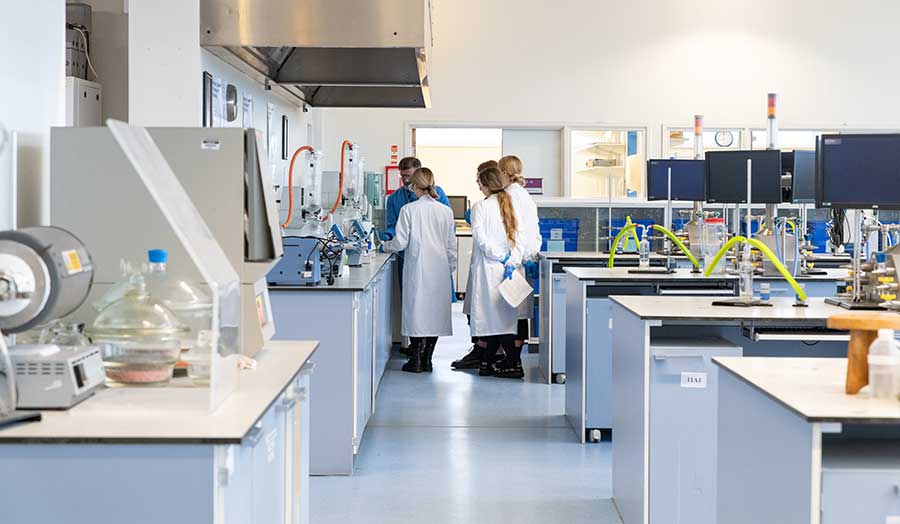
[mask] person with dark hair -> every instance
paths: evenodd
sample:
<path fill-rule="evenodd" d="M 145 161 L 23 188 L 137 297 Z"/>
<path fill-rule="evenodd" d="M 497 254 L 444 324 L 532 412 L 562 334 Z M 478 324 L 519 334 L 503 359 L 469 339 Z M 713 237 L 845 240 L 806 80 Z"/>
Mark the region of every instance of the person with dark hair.
<path fill-rule="evenodd" d="M 383 244 L 385 252 L 406 252 L 406 265 L 402 274 L 404 292 L 402 298 L 402 335 L 410 338 L 410 346 L 407 352 L 408 360 L 402 370 L 415 373 L 433 371 L 432 359 L 438 337 L 452 335 L 452 325 L 450 299 L 452 288 L 451 280 L 446 277 L 456 269 L 457 252 L 454 221 L 451 209 L 438 203 L 436 188 L 432 171 L 424 167 L 415 170 L 409 182 L 418 199 L 402 208 L 395 231 L 397 236 Z"/>
<path fill-rule="evenodd" d="M 403 157 L 398 164 L 402 184 L 400 188 L 390 195 L 387 199 L 386 204 L 385 229 L 382 233 L 382 240 L 389 240 L 395 236 L 395 230 L 400 214 L 401 209 L 406 205 L 416 201 L 418 197 L 415 192 L 410 186 L 410 180 L 414 172 L 418 169 L 422 167 L 421 163 L 416 157 Z M 435 191 L 437 195 L 437 201 L 450 207 L 450 203 L 443 189 L 439 186 L 435 186 Z M 402 268 L 402 258 L 400 263 Z"/>
<path fill-rule="evenodd" d="M 478 172 L 478 182 L 486 198 L 474 204 L 472 210 L 472 223 L 473 245 L 469 307 L 471 318 L 470 328 L 472 336 L 479 337 L 479 343 L 474 348 L 480 352 L 482 362 L 479 375 L 492 375 L 503 378 L 523 378 L 524 374 L 521 362 L 521 348 L 516 349 L 514 341 L 518 319 L 517 308 L 508 304 L 500 293 L 499 286 L 505 278 L 511 278 L 514 271 L 518 270 L 522 263 L 522 250 L 517 246 L 518 224 L 511 197 L 506 191 L 506 179 L 497 167 L 489 167 Z M 499 362 L 493 362 L 495 356 L 502 347 L 505 357 Z"/>

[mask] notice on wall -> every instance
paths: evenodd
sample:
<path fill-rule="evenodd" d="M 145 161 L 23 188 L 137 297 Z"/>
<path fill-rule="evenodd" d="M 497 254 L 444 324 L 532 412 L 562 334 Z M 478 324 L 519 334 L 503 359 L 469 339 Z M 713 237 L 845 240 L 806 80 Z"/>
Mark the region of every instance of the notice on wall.
<path fill-rule="evenodd" d="M 254 104 L 252 96 L 245 93 L 242 96 L 242 127 L 245 129 L 249 129 L 254 127 Z"/>
<path fill-rule="evenodd" d="M 267 104 L 266 133 L 267 152 L 270 161 L 274 161 L 276 157 L 275 158 L 277 147 L 277 138 L 280 133 L 280 128 L 276 130 L 274 118 L 275 112 L 275 107 L 273 103 L 269 102 Z"/>
<path fill-rule="evenodd" d="M 705 389 L 707 386 L 707 373 L 689 372 L 681 372 L 681 388 L 688 388 Z"/>
<path fill-rule="evenodd" d="M 226 90 L 225 83 L 220 79 L 214 78 L 212 88 L 212 127 L 223 127 L 226 123 Z"/>

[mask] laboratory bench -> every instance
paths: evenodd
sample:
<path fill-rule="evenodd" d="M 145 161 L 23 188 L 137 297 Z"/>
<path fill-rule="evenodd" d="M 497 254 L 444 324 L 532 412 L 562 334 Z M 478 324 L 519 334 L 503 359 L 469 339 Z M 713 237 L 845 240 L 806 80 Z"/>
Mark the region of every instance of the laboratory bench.
<path fill-rule="evenodd" d="M 292 524 L 309 522 L 309 404 L 310 356 L 316 351 L 317 342 L 268 342 L 256 356 L 257 368 L 238 372 L 239 387 L 216 409 L 210 412 L 208 388 L 167 387 L 145 388 L 102 388 L 93 396 L 67 411 L 44 411 L 42 421 L 22 424 L 0 429 L 0 497 L 3 523 L 62 522 L 77 524 L 234 523 L 260 522 Z"/>
<path fill-rule="evenodd" d="M 681 268 L 670 274 L 631 274 L 632 268 L 564 267 L 566 294 L 558 299 L 565 300 L 565 337 L 562 347 L 566 348 L 564 369 L 567 377 L 565 401 L 567 420 L 581 442 L 596 442 L 609 435 L 612 428 L 611 372 L 612 364 L 612 335 L 609 328 L 610 310 L 610 295 L 660 296 L 735 296 L 738 292 L 738 280 L 734 275 L 718 274 L 709 277 Z M 808 295 L 814 297 L 830 297 L 836 293 L 836 283 L 846 271 L 830 270 L 824 275 L 809 276 L 798 279 L 805 287 Z M 757 293 L 762 282 L 769 282 L 772 296 L 793 296 L 793 289 L 779 277 L 754 277 Z"/>
<path fill-rule="evenodd" d="M 773 298 L 770 307 L 737 307 L 713 306 L 710 297 L 615 296 L 611 297 L 613 433 L 613 500 L 625 524 L 688 522 L 699 524 L 732 523 L 737 519 L 716 520 L 717 466 L 717 430 L 723 413 L 732 423 L 740 419 L 743 442 L 768 441 L 772 425 L 756 420 L 742 404 L 719 405 L 719 375 L 712 359 L 718 357 L 768 357 L 774 369 L 791 362 L 781 357 L 846 358 L 848 333 L 826 329 L 828 316 L 849 313 L 840 307 L 829 305 L 820 298 L 810 298 L 806 307 L 795 307 L 795 299 Z M 759 482 L 746 476 L 740 482 L 746 504 L 768 504 L 768 499 L 754 496 L 748 486 Z M 764 455 L 749 452 L 744 459 L 761 465 Z M 779 518 L 749 520 L 745 522 L 800 522 Z M 738 433 L 736 428 L 718 436 L 729 439 Z M 745 472 L 735 469 L 735 476 Z"/>
<path fill-rule="evenodd" d="M 844 394 L 847 359 L 798 358 L 794 359 L 722 358 L 713 360 L 719 368 L 718 470 L 717 509 L 718 521 L 739 524 L 778 522 L 797 524 L 892 523 L 900 521 L 900 496 L 897 489 L 900 476 L 900 403 L 895 399 L 873 399 L 867 388 L 856 395 Z"/>
<path fill-rule="evenodd" d="M 310 470 L 312 475 L 351 475 L 367 423 L 374 411 L 378 389 L 389 362 L 399 315 L 400 300 L 394 300 L 397 284 L 395 275 L 396 256 L 377 252 L 365 265 L 347 268 L 347 273 L 336 279 L 334 285 L 302 286 L 269 286 L 273 317 L 276 327 L 275 339 L 312 339 L 320 341 L 320 348 L 312 359 L 317 368 L 311 384 L 318 394 L 312 399 L 311 430 L 311 459 Z"/>
<path fill-rule="evenodd" d="M 609 253 L 593 251 L 572 252 L 546 251 L 540 253 L 538 295 L 538 310 L 539 366 L 546 382 L 563 384 L 566 380 L 565 358 L 565 332 L 566 286 L 565 267 L 608 267 Z M 614 260 L 622 267 L 637 267 L 639 262 L 638 255 L 633 253 L 617 254 Z M 654 267 L 665 267 L 667 260 L 667 256 L 653 253 L 649 264 Z M 678 267 L 690 267 L 690 263 L 686 257 L 673 255 L 672 259 Z"/>

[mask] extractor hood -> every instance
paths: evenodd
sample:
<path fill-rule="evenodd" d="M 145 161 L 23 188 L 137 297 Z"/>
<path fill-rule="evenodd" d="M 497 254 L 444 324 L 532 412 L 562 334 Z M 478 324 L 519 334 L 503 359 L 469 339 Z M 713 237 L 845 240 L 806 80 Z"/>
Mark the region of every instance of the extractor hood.
<path fill-rule="evenodd" d="M 203 47 L 237 68 L 286 96 L 319 107 L 369 107 L 430 108 L 429 75 L 429 57 L 432 46 L 430 0 L 201 0 L 200 42 Z"/>

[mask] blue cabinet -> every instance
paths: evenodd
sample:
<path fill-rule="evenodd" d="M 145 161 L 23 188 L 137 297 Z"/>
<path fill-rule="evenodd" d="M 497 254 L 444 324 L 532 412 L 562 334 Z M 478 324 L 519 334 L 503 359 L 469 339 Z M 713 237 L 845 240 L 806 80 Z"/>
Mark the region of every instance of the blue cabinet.
<path fill-rule="evenodd" d="M 718 403 L 717 372 L 711 358 L 723 356 L 741 356 L 742 348 L 721 339 L 656 339 L 651 342 L 649 378 L 649 465 L 649 510 L 650 522 L 656 524 L 687 523 L 716 523 L 715 506 L 709 500 L 715 500 L 716 480 L 717 407 Z"/>

